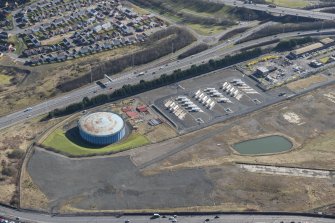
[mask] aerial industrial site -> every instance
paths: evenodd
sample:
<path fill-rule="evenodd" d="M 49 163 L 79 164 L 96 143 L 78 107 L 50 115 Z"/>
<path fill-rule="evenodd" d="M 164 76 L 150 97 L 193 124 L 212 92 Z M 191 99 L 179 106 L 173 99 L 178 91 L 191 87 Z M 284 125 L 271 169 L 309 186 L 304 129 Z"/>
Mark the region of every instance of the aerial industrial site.
<path fill-rule="evenodd" d="M 0 223 L 64 222 L 193 223 L 197 222 L 230 223 L 335 223 L 335 2 L 327 0 L 118 0 L 0 0 Z"/>

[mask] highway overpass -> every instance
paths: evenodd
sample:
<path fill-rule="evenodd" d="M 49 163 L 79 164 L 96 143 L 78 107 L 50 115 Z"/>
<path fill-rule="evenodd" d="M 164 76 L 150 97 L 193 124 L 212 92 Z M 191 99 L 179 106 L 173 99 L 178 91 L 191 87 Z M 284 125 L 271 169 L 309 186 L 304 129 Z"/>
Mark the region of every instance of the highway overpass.
<path fill-rule="evenodd" d="M 274 14 L 283 15 L 288 15 L 300 17 L 318 19 L 323 20 L 327 20 L 331 21 L 335 19 L 335 14 L 321 12 L 308 10 L 280 7 L 278 6 L 274 8 L 267 6 L 269 5 L 259 4 L 245 4 L 244 1 L 232 0 L 208 0 L 206 1 L 225 4 L 226 5 L 250 9 L 253 10 L 262 11 Z"/>

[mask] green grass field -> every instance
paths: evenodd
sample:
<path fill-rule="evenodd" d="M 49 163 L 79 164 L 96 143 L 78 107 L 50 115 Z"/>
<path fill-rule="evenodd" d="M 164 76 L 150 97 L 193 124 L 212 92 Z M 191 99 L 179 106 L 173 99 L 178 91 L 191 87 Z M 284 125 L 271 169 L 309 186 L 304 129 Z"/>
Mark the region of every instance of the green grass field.
<path fill-rule="evenodd" d="M 330 58 L 328 57 L 323 57 L 325 58 L 321 58 L 320 61 L 321 63 L 326 64 L 328 63 Z"/>
<path fill-rule="evenodd" d="M 56 129 L 52 134 L 50 134 L 47 138 L 42 144 L 43 146 L 54 149 L 56 151 L 64 154 L 76 156 L 82 156 L 98 154 L 114 153 L 130 149 L 149 144 L 149 140 L 145 136 L 134 133 L 130 134 L 126 139 L 117 144 L 114 144 L 99 148 L 92 148 L 92 145 L 85 146 L 85 142 L 82 140 L 77 138 L 76 141 L 81 140 L 80 145 L 74 142 L 67 137 L 66 133 L 60 129 Z"/>
<path fill-rule="evenodd" d="M 0 85 L 5 85 L 10 84 L 10 79 L 13 78 L 7 75 L 1 74 L 0 74 Z"/>
<path fill-rule="evenodd" d="M 284 7 L 295 8 L 302 8 L 307 6 L 308 5 L 308 1 L 306 0 L 266 0 L 266 2 L 275 4 L 276 5 Z"/>
<path fill-rule="evenodd" d="M 196 32 L 201 35 L 214 35 L 223 31 L 225 29 L 221 26 L 214 26 L 216 25 L 209 26 L 198 24 L 186 23 L 187 27 L 188 26 Z"/>

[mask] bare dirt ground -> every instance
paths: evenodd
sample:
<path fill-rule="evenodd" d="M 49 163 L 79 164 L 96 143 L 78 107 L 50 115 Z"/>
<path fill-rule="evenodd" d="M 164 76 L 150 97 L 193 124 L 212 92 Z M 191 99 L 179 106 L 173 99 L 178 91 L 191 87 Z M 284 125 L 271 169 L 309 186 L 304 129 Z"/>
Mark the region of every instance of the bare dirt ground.
<path fill-rule="evenodd" d="M 292 82 L 287 85 L 288 88 L 293 91 L 297 91 L 310 87 L 311 85 L 323 82 L 327 80 L 327 78 L 321 74 L 317 74 L 319 75 L 314 75 L 304 79 L 299 80 Z"/>
<path fill-rule="evenodd" d="M 11 183 L 12 184 L 0 184 L 0 191 L 1 191 L 0 195 L 0 199 L 2 203 L 10 203 L 10 202 L 12 199 L 13 194 L 15 193 L 15 184 Z"/>
<path fill-rule="evenodd" d="M 161 141 L 176 137 L 177 135 L 176 131 L 169 126 L 169 125 L 165 123 L 160 125 L 155 128 L 153 128 L 146 133 L 146 137 L 153 143 L 161 142 Z"/>
<path fill-rule="evenodd" d="M 334 103 L 326 95 L 332 94 L 334 86 L 331 86 L 253 113 L 244 117 L 233 119 L 192 133 L 140 148 L 105 157 L 82 159 L 69 159 L 37 148 L 28 165 L 28 171 L 34 182 L 51 201 L 47 209 L 58 210 L 65 212 L 78 211 L 121 210 L 153 210 L 251 210 L 274 211 L 310 211 L 316 207 L 331 205 L 335 199 L 335 189 L 333 180 L 325 179 L 252 173 L 243 170 L 234 163 L 239 162 L 310 168 L 334 169 L 335 158 L 334 143 L 335 132 Z M 293 151 L 275 155 L 257 156 L 243 156 L 235 153 L 230 147 L 234 143 L 268 134 L 277 134 L 285 136 L 293 142 Z M 283 115 L 288 113 L 294 113 L 299 118 L 299 122 L 291 122 Z"/>
<path fill-rule="evenodd" d="M 25 197 L 30 199 L 22 199 L 20 205 L 21 208 L 28 208 L 36 210 L 45 210 L 48 206 L 49 201 L 47 197 L 42 193 L 38 187 L 32 180 L 30 176 L 26 171 L 25 168 L 21 178 L 22 183 L 21 190 L 21 197 Z"/>

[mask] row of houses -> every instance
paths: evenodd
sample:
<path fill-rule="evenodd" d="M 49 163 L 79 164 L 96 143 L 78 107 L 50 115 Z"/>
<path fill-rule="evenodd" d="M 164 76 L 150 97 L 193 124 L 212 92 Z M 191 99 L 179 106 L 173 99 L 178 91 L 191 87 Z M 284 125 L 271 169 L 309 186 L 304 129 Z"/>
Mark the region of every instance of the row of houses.
<path fill-rule="evenodd" d="M 64 39 L 61 43 L 50 45 L 42 46 L 35 48 L 23 50 L 21 57 L 29 57 L 35 55 L 41 54 L 45 54 L 60 51 L 64 51 L 69 49 L 73 46 L 72 45 L 67 39 Z"/>
<path fill-rule="evenodd" d="M 146 37 L 145 31 L 158 27 L 164 26 L 164 22 L 152 15 L 139 15 L 133 10 L 123 6 L 119 0 L 71 0 L 73 1 L 61 0 L 54 1 L 48 0 L 41 0 L 34 3 L 15 15 L 16 19 L 27 20 L 27 26 L 31 27 L 24 30 L 18 36 L 25 42 L 27 49 L 23 51 L 21 57 L 27 58 L 27 64 L 33 65 L 45 63 L 58 62 L 123 46 L 145 41 Z"/>
<path fill-rule="evenodd" d="M 89 9 L 82 11 L 74 12 L 67 16 L 60 18 L 55 18 L 52 22 L 43 23 L 28 30 L 24 33 L 31 34 L 35 34 L 39 40 L 43 40 L 48 39 L 54 36 L 59 35 L 65 34 L 69 32 L 87 29 L 89 28 L 98 33 L 102 31 L 106 32 L 112 29 L 118 30 L 121 34 L 126 36 L 131 35 L 135 32 L 143 32 L 143 31 L 151 28 L 161 26 L 164 22 L 152 16 L 138 16 L 128 21 L 122 21 L 127 17 L 123 13 L 120 18 L 120 13 L 126 12 L 130 12 L 130 10 L 121 6 L 116 8 L 112 9 L 114 17 L 112 19 L 102 20 L 97 17 L 99 15 L 95 9 Z"/>
<path fill-rule="evenodd" d="M 58 16 L 59 15 L 64 15 L 64 13 L 77 11 L 79 9 L 85 8 L 98 3 L 102 1 L 100 0 L 80 0 L 64 1 L 60 1 L 56 0 L 58 1 L 47 1 L 46 3 L 42 4 L 34 4 L 28 7 L 26 11 L 24 11 L 24 13 L 28 21 L 29 25 L 32 25 L 43 20 Z"/>
<path fill-rule="evenodd" d="M 93 45 L 78 47 L 73 48 L 66 50 L 64 48 L 60 48 L 60 50 L 56 52 L 47 54 L 40 54 L 33 56 L 33 53 L 30 54 L 30 58 L 26 63 L 26 65 L 37 65 L 47 63 L 57 62 L 61 62 L 77 58 L 84 56 L 93 54 L 109 50 L 126 45 L 133 44 L 139 41 L 136 37 L 132 40 L 135 42 L 131 42 L 131 39 L 126 38 L 122 38 L 120 39 L 115 39 L 98 43 L 93 44 Z M 26 50 L 25 53 L 29 52 L 33 52 L 31 50 L 29 51 Z M 34 49 L 37 53 L 40 52 L 35 49 Z"/>
<path fill-rule="evenodd" d="M 6 32 L 0 32 L 0 41 L 4 42 L 8 42 L 7 41 L 9 37 L 8 33 Z"/>
<path fill-rule="evenodd" d="M 64 51 L 68 50 L 72 48 L 79 48 L 75 46 L 81 46 L 84 51 L 86 51 L 87 52 L 82 52 L 83 54 L 92 52 L 87 48 L 83 48 L 82 46 L 98 45 L 99 47 L 96 49 L 101 49 L 103 50 L 108 49 L 112 49 L 118 47 L 120 47 L 126 45 L 134 44 L 140 42 L 144 42 L 147 35 L 143 34 L 138 34 L 130 37 L 112 38 L 105 38 L 100 40 L 102 41 L 98 41 L 95 39 L 88 39 L 86 38 L 80 41 L 79 43 L 74 41 L 71 44 L 71 41 L 65 38 L 63 41 L 57 44 L 51 45 L 41 46 L 37 48 L 28 49 L 24 50 L 21 56 L 22 57 L 30 57 L 35 55 L 44 54 L 49 54 L 55 52 Z"/>
<path fill-rule="evenodd" d="M 25 27 L 29 27 L 35 24 L 44 20 L 49 19 L 53 17 L 65 17 L 64 13 L 78 11 L 78 9 L 82 9 L 85 7 L 89 7 L 94 4 L 102 0 L 76 0 L 68 1 L 58 0 L 54 1 L 46 0 L 44 1 L 39 1 L 21 10 L 14 15 L 17 25 L 22 28 Z"/>
<path fill-rule="evenodd" d="M 38 39 L 34 34 L 28 34 L 30 35 L 24 34 L 20 34 L 19 37 L 23 39 L 25 43 L 28 48 L 36 48 L 41 46 L 41 42 Z"/>

